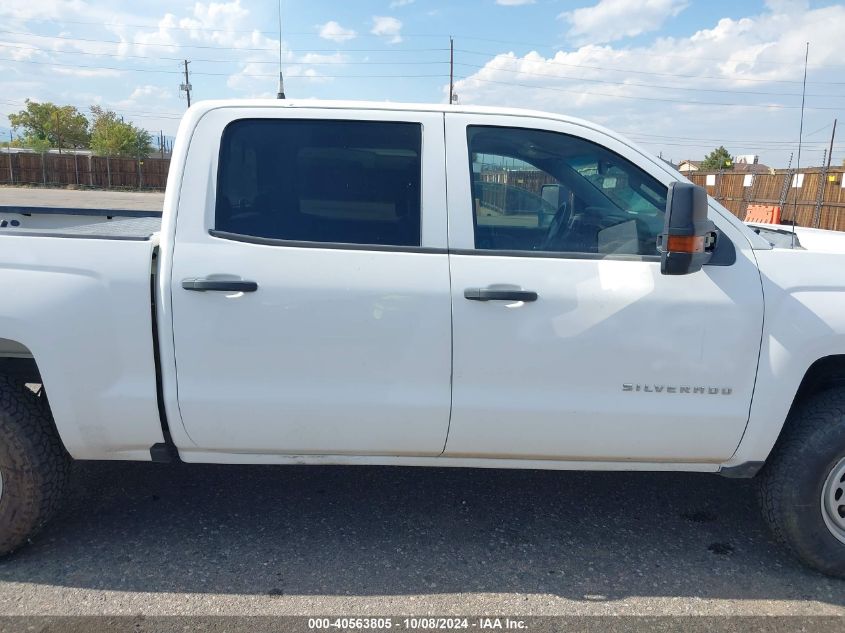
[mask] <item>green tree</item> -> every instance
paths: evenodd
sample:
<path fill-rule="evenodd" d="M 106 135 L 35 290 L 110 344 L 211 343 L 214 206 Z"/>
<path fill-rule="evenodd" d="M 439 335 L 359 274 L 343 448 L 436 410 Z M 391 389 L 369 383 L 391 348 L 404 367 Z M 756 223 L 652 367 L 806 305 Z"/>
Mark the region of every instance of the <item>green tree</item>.
<path fill-rule="evenodd" d="M 88 119 L 73 106 L 58 106 L 50 102 L 40 103 L 27 99 L 25 109 L 7 116 L 11 125 L 22 134 L 21 145 L 43 151 L 49 148 L 65 149 L 86 147 L 89 141 Z"/>
<path fill-rule="evenodd" d="M 732 156 L 724 146 L 720 146 L 707 155 L 700 165 L 700 169 L 705 170 L 715 170 L 729 168 L 732 166 Z"/>
<path fill-rule="evenodd" d="M 98 106 L 92 106 L 91 111 L 93 119 L 90 147 L 95 154 L 108 156 L 141 157 L 147 157 L 152 151 L 152 137 L 147 131 L 137 127 L 131 123 L 124 122 L 116 113 Z"/>

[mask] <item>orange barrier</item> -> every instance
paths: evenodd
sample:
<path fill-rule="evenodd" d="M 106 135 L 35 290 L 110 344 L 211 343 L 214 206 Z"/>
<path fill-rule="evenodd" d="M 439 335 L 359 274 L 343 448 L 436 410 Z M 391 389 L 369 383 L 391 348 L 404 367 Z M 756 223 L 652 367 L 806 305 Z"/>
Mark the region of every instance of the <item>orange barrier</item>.
<path fill-rule="evenodd" d="M 781 210 L 780 206 L 774 205 L 760 205 L 750 204 L 747 208 L 745 222 L 772 224 L 780 224 L 781 218 Z"/>

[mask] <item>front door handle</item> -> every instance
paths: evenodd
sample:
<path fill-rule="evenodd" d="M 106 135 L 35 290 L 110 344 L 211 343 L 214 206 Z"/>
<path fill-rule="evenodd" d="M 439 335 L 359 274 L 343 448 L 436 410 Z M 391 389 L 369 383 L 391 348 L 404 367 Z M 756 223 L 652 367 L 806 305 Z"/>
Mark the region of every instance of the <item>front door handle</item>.
<path fill-rule="evenodd" d="M 464 297 L 469 300 L 478 301 L 509 301 L 532 302 L 538 300 L 538 293 L 534 291 L 487 288 L 467 288 L 464 292 Z"/>
<path fill-rule="evenodd" d="M 255 292 L 258 288 L 257 282 L 251 281 L 236 280 L 204 279 L 200 278 L 198 279 L 184 279 L 182 282 L 182 288 L 186 290 L 195 291 L 251 292 Z"/>

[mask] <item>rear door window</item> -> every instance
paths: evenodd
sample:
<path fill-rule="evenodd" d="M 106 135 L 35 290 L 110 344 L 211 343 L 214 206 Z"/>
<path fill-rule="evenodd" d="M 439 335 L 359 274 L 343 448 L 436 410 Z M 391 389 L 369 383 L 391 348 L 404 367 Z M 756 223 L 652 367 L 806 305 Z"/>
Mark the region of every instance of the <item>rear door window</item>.
<path fill-rule="evenodd" d="M 419 246 L 421 221 L 421 126 L 417 123 L 359 121 L 277 119 L 244 119 L 229 124 L 224 131 L 220 153 L 214 228 L 219 232 L 288 241 L 391 246 Z"/>

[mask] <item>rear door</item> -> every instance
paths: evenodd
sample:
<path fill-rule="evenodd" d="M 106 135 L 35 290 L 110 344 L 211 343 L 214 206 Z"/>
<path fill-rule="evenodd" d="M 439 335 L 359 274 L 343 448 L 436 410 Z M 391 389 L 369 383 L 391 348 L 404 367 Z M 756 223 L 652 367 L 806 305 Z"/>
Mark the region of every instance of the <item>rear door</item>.
<path fill-rule="evenodd" d="M 185 431 L 200 449 L 230 452 L 305 454 L 384 454 L 437 455 L 443 450 L 449 421 L 451 334 L 442 113 L 274 109 L 216 109 L 203 118 L 193 136 L 179 211 L 172 271 L 172 310 L 179 406 Z M 206 191 L 191 189 L 191 184 L 210 181 Z"/>
<path fill-rule="evenodd" d="M 718 256 L 700 272 L 677 277 L 661 275 L 655 238 L 663 228 L 667 186 L 673 177 L 628 146 L 600 132 L 575 124 L 523 117 L 446 114 L 454 348 L 452 417 L 445 455 L 600 461 L 719 461 L 731 457 L 746 427 L 761 338 L 763 300 L 759 274 L 747 240 L 726 219 L 710 212 L 722 232 Z"/>

